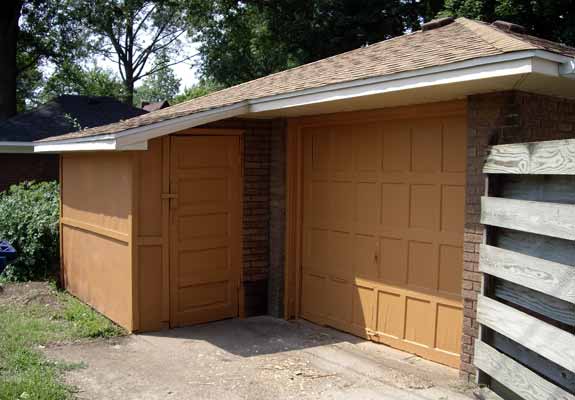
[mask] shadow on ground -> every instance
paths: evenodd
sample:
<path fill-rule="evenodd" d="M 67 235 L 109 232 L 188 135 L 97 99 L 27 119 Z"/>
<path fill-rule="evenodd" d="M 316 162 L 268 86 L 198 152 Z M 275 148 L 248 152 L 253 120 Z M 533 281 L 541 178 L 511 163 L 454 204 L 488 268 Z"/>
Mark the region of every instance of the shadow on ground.
<path fill-rule="evenodd" d="M 243 357 L 248 357 L 292 351 L 345 342 L 353 344 L 364 342 L 365 340 L 330 329 L 326 329 L 304 321 L 289 321 L 268 317 L 256 317 L 244 319 L 231 319 L 183 328 L 179 328 L 150 333 L 138 334 L 142 337 L 162 337 L 176 339 L 198 341 L 204 341 L 231 354 Z"/>

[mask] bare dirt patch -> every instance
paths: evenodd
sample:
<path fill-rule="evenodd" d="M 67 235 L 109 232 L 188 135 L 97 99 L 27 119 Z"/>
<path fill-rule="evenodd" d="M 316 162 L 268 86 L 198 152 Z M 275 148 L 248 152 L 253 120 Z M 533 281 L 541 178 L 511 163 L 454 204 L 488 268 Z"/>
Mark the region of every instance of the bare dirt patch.
<path fill-rule="evenodd" d="M 61 304 L 56 296 L 52 287 L 49 282 L 26 282 L 24 283 L 9 283 L 0 285 L 0 306 L 7 305 L 25 306 L 31 304 L 43 305 L 52 308 L 56 311 L 61 309 Z"/>

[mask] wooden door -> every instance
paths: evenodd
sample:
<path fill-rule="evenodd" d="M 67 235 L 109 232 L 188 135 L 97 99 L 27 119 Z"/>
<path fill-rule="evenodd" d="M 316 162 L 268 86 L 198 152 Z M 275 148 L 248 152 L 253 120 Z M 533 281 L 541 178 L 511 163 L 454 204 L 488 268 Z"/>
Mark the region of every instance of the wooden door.
<path fill-rule="evenodd" d="M 462 325 L 462 308 L 461 293 L 465 195 L 466 139 L 465 117 L 450 117 L 385 121 L 361 124 L 303 128 L 303 205 L 301 314 L 304 318 L 399 348 L 458 368 Z"/>
<path fill-rule="evenodd" d="M 170 323 L 171 327 L 195 324 L 238 316 L 238 299 L 242 258 L 241 251 L 241 167 L 240 136 L 172 136 L 171 141 L 171 185 L 170 245 L 171 249 L 170 266 L 170 296 L 171 310 Z"/>

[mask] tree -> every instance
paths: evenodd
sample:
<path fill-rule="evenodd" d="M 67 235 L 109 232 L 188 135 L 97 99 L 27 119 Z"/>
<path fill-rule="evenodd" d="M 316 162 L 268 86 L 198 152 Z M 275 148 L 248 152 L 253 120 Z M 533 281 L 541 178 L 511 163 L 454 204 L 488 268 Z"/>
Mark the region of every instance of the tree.
<path fill-rule="evenodd" d="M 57 64 L 69 59 L 79 59 L 85 55 L 84 41 L 79 33 L 82 28 L 78 21 L 68 16 L 67 0 L 6 0 L 1 2 L 0 9 L 0 118 L 6 118 L 15 114 L 18 108 L 22 108 L 24 104 L 24 96 L 31 96 L 40 84 L 42 77 L 41 67 L 49 62 Z"/>
<path fill-rule="evenodd" d="M 95 64 L 90 67 L 83 67 L 73 63 L 65 63 L 48 78 L 44 83 L 42 88 L 37 97 L 37 104 L 45 103 L 58 96 L 66 94 L 71 94 L 89 96 L 110 96 L 121 99 L 124 95 L 124 88 L 123 84 L 113 72 L 107 69 L 104 69 Z"/>
<path fill-rule="evenodd" d="M 395 36 L 403 34 L 406 29 L 416 29 L 419 25 L 419 2 L 415 0 L 392 0 L 384 2 L 377 0 L 286 0 L 282 1 L 254 0 L 249 2 L 229 0 L 215 0 L 199 14 L 190 15 L 192 31 L 196 40 L 200 41 L 201 69 L 203 76 L 228 86 L 246 81 L 291 67 L 327 57 Z"/>
<path fill-rule="evenodd" d="M 178 94 L 181 80 L 176 77 L 171 67 L 167 67 L 161 68 L 161 66 L 169 64 L 169 57 L 165 52 L 161 52 L 156 58 L 152 69 L 158 71 L 151 75 L 148 75 L 143 81 L 142 85 L 136 89 L 136 104 L 139 105 L 144 101 L 149 102 L 157 102 L 165 100 L 171 100 Z"/>
<path fill-rule="evenodd" d="M 156 73 L 163 69 L 189 59 L 189 55 L 181 54 L 180 43 L 186 32 L 185 23 L 188 7 L 184 7 L 184 1 L 136 0 L 75 0 L 77 13 L 90 29 L 94 40 L 94 50 L 117 64 L 119 73 L 125 88 L 125 102 L 132 104 L 134 100 L 135 85 L 139 80 Z M 165 63 L 155 63 L 151 68 L 147 68 L 149 62 L 160 52 L 166 53 Z"/>
<path fill-rule="evenodd" d="M 173 98 L 171 104 L 175 104 L 190 100 L 195 98 L 203 96 L 219 90 L 223 88 L 222 86 L 218 84 L 213 81 L 202 79 L 196 84 L 190 87 L 186 87 L 183 92 L 184 93 L 179 94 Z"/>
<path fill-rule="evenodd" d="M 529 32 L 540 37 L 570 45 L 575 45 L 575 0 L 446 0 L 442 15 L 462 16 L 489 22 L 497 20 L 503 20 L 525 26 Z"/>

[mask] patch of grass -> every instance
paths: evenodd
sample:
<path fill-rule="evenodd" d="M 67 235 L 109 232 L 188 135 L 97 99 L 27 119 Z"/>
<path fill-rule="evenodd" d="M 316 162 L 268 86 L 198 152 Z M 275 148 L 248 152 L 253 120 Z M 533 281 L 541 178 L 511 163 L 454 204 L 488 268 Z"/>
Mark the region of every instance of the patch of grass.
<path fill-rule="evenodd" d="M 68 294 L 52 292 L 57 300 L 57 305 L 24 304 L 0 306 L 0 399 L 58 400 L 66 400 L 74 398 L 73 389 L 61 382 L 61 375 L 63 371 L 75 368 L 81 368 L 83 364 L 64 364 L 47 360 L 40 351 L 40 347 L 50 343 L 87 338 L 108 337 L 121 335 L 125 332 L 107 319 Z"/>
<path fill-rule="evenodd" d="M 72 324 L 73 328 L 72 335 L 77 338 L 106 338 L 118 336 L 125 334 L 124 330 L 111 322 L 106 318 L 75 298 L 66 294 L 61 294 L 60 296 L 63 306 L 64 304 L 63 315 L 64 319 Z"/>

